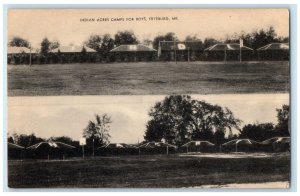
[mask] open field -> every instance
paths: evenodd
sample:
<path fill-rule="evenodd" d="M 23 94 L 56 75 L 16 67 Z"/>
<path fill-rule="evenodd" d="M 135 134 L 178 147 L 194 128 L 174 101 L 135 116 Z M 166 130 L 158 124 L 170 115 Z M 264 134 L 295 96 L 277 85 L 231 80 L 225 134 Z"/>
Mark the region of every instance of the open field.
<path fill-rule="evenodd" d="M 188 63 L 179 61 L 177 65 L 173 62 L 150 62 L 144 63 L 140 62 L 138 63 L 120 63 L 98 64 L 63 64 L 41 65 L 8 65 L 8 96 L 15 96 L 70 95 L 120 95 L 183 94 L 210 94 L 233 93 L 284 93 L 289 91 L 289 62 L 226 62 L 194 62 Z"/>
<path fill-rule="evenodd" d="M 67 187 L 72 188 L 87 187 L 118 188 L 122 187 L 133 188 L 162 188 L 185 187 L 197 187 L 207 185 L 222 185 L 234 183 L 253 183 L 276 182 L 281 181 L 288 182 L 290 178 L 290 157 L 289 153 L 284 153 L 280 154 L 268 154 L 268 156 L 257 156 L 253 154 L 244 158 L 219 158 L 188 156 L 169 155 L 137 156 L 103 157 L 90 158 L 85 160 L 77 158 L 65 161 L 57 160 L 48 161 L 42 160 L 8 161 L 8 179 L 9 187 L 29 187 L 33 188 L 50 187 Z M 215 156 L 220 156 L 216 153 Z"/>

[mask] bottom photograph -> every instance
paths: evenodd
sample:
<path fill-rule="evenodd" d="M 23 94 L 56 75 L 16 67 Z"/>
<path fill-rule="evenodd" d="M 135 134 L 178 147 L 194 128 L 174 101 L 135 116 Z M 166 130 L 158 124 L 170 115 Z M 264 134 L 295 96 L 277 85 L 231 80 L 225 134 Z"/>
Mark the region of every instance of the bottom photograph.
<path fill-rule="evenodd" d="M 8 185 L 10 189 L 23 188 L 187 188 L 191 189 L 200 188 L 256 188 L 260 189 L 265 188 L 285 189 L 290 187 L 291 166 L 289 112 L 289 93 L 281 94 L 262 94 L 170 95 L 123 96 L 78 96 L 8 97 L 7 148 L 7 163 Z"/>

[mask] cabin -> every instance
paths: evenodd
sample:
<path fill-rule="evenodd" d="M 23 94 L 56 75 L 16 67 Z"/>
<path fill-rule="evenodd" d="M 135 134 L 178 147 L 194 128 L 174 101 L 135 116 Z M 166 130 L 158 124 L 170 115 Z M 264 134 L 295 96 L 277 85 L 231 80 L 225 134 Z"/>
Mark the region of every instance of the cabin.
<path fill-rule="evenodd" d="M 57 48 L 50 51 L 51 61 L 50 63 L 75 63 L 92 62 L 96 62 L 97 60 L 97 51 L 93 49 L 86 46 L 79 46 L 72 45 L 68 46 L 61 46 Z"/>
<path fill-rule="evenodd" d="M 31 55 L 34 54 L 34 51 L 26 47 L 8 47 L 7 50 L 7 63 L 10 64 L 29 64 L 30 62 Z"/>
<path fill-rule="evenodd" d="M 289 45 L 289 43 L 271 43 L 257 49 L 258 60 L 265 60 L 284 61 L 288 61 L 290 56 Z"/>
<path fill-rule="evenodd" d="M 116 47 L 111 50 L 110 51 L 110 58 L 112 61 L 119 62 L 131 62 L 148 61 L 152 61 L 156 59 L 156 55 L 157 51 L 154 49 L 146 45 L 140 44 L 129 44 L 127 45 L 121 45 Z"/>
<path fill-rule="evenodd" d="M 248 61 L 253 59 L 254 51 L 253 49 L 245 46 L 240 47 L 240 44 L 236 43 L 232 43 L 228 44 L 216 44 L 205 49 L 204 52 L 205 59 L 209 61 Z M 240 58 L 241 55 L 241 60 Z"/>
<path fill-rule="evenodd" d="M 203 46 L 201 41 L 182 41 L 184 42 L 178 41 L 161 41 L 159 42 L 158 51 L 158 59 L 164 61 L 193 61 L 200 60 L 203 50 Z M 176 60 L 175 58 L 176 55 Z"/>

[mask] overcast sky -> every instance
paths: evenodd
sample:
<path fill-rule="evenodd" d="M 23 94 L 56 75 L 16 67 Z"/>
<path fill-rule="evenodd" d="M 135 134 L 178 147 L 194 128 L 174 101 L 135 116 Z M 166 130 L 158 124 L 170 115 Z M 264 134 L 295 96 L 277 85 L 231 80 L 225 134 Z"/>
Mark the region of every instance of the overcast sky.
<path fill-rule="evenodd" d="M 62 9 L 10 9 L 8 15 L 7 30 L 8 40 L 15 36 L 20 36 L 31 42 L 33 47 L 38 47 L 42 39 L 46 36 L 50 41 L 57 40 L 63 45 L 68 45 L 72 43 L 76 45 L 80 45 L 92 34 L 102 34 L 107 33 L 114 35 L 117 31 L 130 30 L 134 31 L 139 40 L 150 39 L 158 35 L 173 31 L 182 40 L 188 35 L 198 35 L 199 38 L 213 37 L 217 39 L 224 39 L 227 35 L 231 35 L 242 31 L 251 32 L 254 30 L 263 28 L 274 27 L 279 36 L 288 36 L 289 32 L 289 14 L 287 9 L 187 9 L 162 9 L 158 10 L 152 9 L 145 10 L 99 9 L 88 10 L 84 9 L 70 10 Z M 95 22 L 82 22 L 82 19 L 97 19 L 106 17 L 109 21 Z M 148 17 L 169 17 L 170 21 L 158 21 L 156 20 L 150 21 Z M 136 21 L 137 17 L 146 17 L 147 21 Z M 117 18 L 124 18 L 125 21 L 111 21 Z M 134 21 L 126 21 L 126 18 L 134 18 Z M 172 17 L 177 17 L 179 20 L 172 20 Z"/>
<path fill-rule="evenodd" d="M 48 138 L 52 136 L 68 136 L 77 141 L 82 135 L 82 130 L 86 127 L 89 120 L 93 120 L 95 114 L 101 114 L 106 113 L 110 115 L 113 122 L 111 125 L 111 142 L 115 142 L 136 143 L 143 140 L 143 136 L 146 128 L 146 124 L 149 119 L 148 114 L 151 107 L 158 101 L 163 100 L 165 96 L 59 96 L 55 97 L 8 97 L 8 133 L 14 132 L 27 134 L 34 133 L 41 137 Z M 280 108 L 284 104 L 289 104 L 289 94 L 241 94 L 231 95 L 192 95 L 193 99 L 204 100 L 210 103 L 228 107 L 234 114 L 238 118 L 242 120 L 244 124 L 259 122 L 261 123 L 268 122 L 276 123 L 276 108 Z"/>

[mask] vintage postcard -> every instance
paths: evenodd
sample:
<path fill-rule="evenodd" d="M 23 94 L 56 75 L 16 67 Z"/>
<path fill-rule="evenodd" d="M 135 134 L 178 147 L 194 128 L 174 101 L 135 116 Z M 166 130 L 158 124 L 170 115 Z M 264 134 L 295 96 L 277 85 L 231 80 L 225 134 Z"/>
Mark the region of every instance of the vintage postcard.
<path fill-rule="evenodd" d="M 288 9 L 96 9 L 11 9 L 7 12 L 7 47 L 8 125 L 7 129 L 8 169 L 8 186 L 13 189 L 22 188 L 246 188 L 271 188 L 286 189 L 290 187 L 291 179 L 290 80 L 290 18 Z"/>

